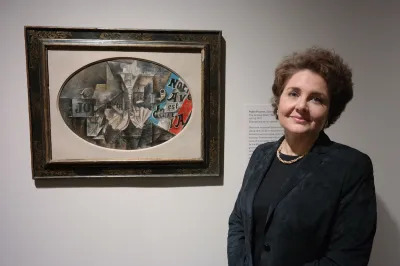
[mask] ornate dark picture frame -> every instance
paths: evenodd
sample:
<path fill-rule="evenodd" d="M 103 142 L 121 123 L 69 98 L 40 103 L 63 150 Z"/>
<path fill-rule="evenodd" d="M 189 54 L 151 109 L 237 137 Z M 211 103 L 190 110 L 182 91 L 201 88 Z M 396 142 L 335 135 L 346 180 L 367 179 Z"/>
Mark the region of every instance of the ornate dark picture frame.
<path fill-rule="evenodd" d="M 32 172 L 34 179 L 77 178 L 181 177 L 222 177 L 223 169 L 224 118 L 223 49 L 222 31 L 153 30 L 37 27 L 26 26 L 25 37 L 31 137 Z"/>

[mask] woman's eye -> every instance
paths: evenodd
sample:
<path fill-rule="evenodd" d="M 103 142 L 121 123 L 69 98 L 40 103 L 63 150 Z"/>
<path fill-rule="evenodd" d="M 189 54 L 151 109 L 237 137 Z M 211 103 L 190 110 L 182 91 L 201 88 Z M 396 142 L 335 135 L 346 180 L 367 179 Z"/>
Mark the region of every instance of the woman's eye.
<path fill-rule="evenodd" d="M 314 97 L 312 100 L 315 102 L 320 103 L 324 102 L 323 101 L 322 98 L 318 97 Z"/>
<path fill-rule="evenodd" d="M 298 95 L 296 92 L 293 91 L 288 93 L 289 96 L 293 96 L 294 97 Z"/>

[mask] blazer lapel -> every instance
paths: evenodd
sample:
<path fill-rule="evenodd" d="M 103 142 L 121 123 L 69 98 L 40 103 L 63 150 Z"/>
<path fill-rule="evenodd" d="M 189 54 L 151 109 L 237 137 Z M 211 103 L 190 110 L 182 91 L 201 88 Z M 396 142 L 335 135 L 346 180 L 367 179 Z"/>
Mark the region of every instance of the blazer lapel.
<path fill-rule="evenodd" d="M 255 164 L 252 167 L 252 171 L 250 174 L 253 180 L 249 182 L 249 186 L 246 186 L 245 191 L 249 196 L 246 203 L 246 210 L 248 210 L 248 215 L 250 220 L 249 227 L 249 232 L 253 232 L 253 221 L 252 223 L 253 215 L 253 204 L 256 192 L 268 170 L 276 153 L 276 151 L 283 140 L 283 136 L 282 138 L 273 144 L 272 146 L 260 153 L 260 157 L 255 160 Z M 252 238 L 252 234 L 249 234 L 250 238 Z"/>
<path fill-rule="evenodd" d="M 283 185 L 277 197 L 269 207 L 269 208 L 265 225 L 268 225 L 274 211 L 279 202 L 286 197 L 286 195 L 304 179 L 312 173 L 315 167 L 319 166 L 323 158 L 322 154 L 326 152 L 326 148 L 331 142 L 328 136 L 323 132 L 321 132 L 320 136 L 310 151 L 301 161 L 298 169 L 295 174 L 288 179 Z"/>

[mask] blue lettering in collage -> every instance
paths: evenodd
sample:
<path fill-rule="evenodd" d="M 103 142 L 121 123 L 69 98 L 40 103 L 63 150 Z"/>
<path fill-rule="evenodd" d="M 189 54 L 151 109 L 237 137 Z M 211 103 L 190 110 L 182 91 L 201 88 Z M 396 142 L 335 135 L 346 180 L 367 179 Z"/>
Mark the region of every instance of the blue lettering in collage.
<path fill-rule="evenodd" d="M 173 73 L 172 72 L 164 88 L 166 93 L 166 95 L 165 99 L 168 99 L 169 96 L 172 92 L 173 91 L 173 87 L 168 85 L 171 84 L 171 79 L 179 80 L 179 77 Z M 149 121 L 154 124 L 158 126 L 159 120 L 154 117 L 152 112 L 152 114 L 149 118 Z M 164 108 L 166 104 L 166 100 L 165 100 L 159 104 L 159 109 L 163 109 Z M 155 111 L 157 107 L 156 106 L 154 110 L 153 108 L 153 112 Z"/>

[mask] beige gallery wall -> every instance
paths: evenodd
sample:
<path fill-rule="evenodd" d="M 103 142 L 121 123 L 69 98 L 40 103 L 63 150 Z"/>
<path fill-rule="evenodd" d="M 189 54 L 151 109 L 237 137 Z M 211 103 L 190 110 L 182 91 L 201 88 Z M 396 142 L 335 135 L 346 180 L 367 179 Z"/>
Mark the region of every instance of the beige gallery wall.
<path fill-rule="evenodd" d="M 370 265 L 396 266 L 400 260 L 400 208 L 398 158 L 400 129 L 398 116 L 400 93 L 398 80 L 400 36 L 400 1 L 270 1 L 208 0 L 136 1 L 116 0 L 112 1 L 0 0 L 0 69 L 1 77 L 0 100 L 1 125 L 0 136 L 0 266 L 28 265 L 32 266 L 103 265 L 227 265 L 226 252 L 227 219 L 239 188 L 247 161 L 244 105 L 267 103 L 271 95 L 270 89 L 274 67 L 283 56 L 293 51 L 315 45 L 333 48 L 345 58 L 354 69 L 355 96 L 340 120 L 327 133 L 332 139 L 355 147 L 369 154 L 374 162 L 378 206 L 379 224 Z M 28 106 L 23 31 L 24 25 L 119 28 L 166 29 L 199 29 L 222 30 L 226 45 L 225 172 L 223 185 L 211 186 L 138 186 L 37 188 L 31 178 Z"/>

